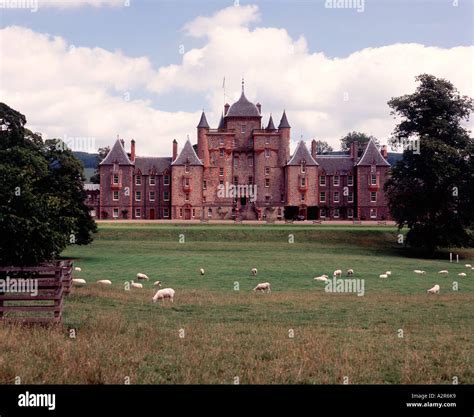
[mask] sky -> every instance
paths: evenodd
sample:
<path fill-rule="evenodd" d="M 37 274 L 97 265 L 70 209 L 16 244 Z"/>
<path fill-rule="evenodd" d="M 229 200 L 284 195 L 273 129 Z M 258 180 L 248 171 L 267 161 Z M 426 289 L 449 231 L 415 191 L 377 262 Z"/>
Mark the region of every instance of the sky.
<path fill-rule="evenodd" d="M 251 101 L 261 103 L 264 125 L 271 113 L 277 124 L 285 108 L 292 128 L 292 150 L 299 140 L 322 139 L 338 150 L 340 138 L 350 131 L 361 131 L 379 138 L 383 144 L 397 124 L 386 102 L 392 97 L 413 93 L 416 87 L 415 75 L 426 73 L 449 79 L 464 94 L 473 96 L 474 52 L 474 0 L 290 0 L 240 1 L 212 0 L 0 0 L 0 101 L 25 114 L 30 130 L 42 133 L 45 138 L 60 137 L 74 149 L 91 152 L 102 146 L 111 145 L 119 134 L 128 143 L 133 138 L 137 143 L 137 155 L 170 156 L 174 137 L 182 145 L 188 136 L 194 142 L 201 111 L 205 110 L 210 126 L 216 128 L 225 102 L 233 103 L 240 96 L 241 78 L 245 78 L 245 94 Z"/>

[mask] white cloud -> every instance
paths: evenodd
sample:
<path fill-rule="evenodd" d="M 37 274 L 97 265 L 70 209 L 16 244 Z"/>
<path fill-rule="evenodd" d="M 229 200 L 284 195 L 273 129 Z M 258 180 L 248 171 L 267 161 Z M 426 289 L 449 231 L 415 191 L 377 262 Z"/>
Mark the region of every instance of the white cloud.
<path fill-rule="evenodd" d="M 309 45 L 304 37 L 292 38 L 285 29 L 256 26 L 260 18 L 256 5 L 225 8 L 210 17 L 200 17 L 186 24 L 183 29 L 191 37 L 204 39 L 204 46 L 186 51 L 180 64 L 153 68 L 147 57 L 131 58 L 118 51 L 113 52 L 98 48 L 71 48 L 64 39 L 37 33 L 25 28 L 9 27 L 0 31 L 0 51 L 2 59 L 0 93 L 3 100 L 26 115 L 31 126 L 49 136 L 84 136 L 97 138 L 97 145 L 110 144 L 117 133 L 127 138 L 136 138 L 139 153 L 151 155 L 169 155 L 173 137 L 181 141 L 188 135 L 195 141 L 195 127 L 199 119 L 200 108 L 205 107 L 209 122 L 216 125 L 223 106 L 222 77 L 226 76 L 227 100 L 231 103 L 239 97 L 241 76 L 245 77 L 247 98 L 262 103 L 265 125 L 271 111 L 277 125 L 284 107 L 287 111 L 295 142 L 302 135 L 307 140 L 313 137 L 325 139 L 338 149 L 339 138 L 349 131 L 358 130 L 383 138 L 390 134 L 395 124 L 387 104 L 389 98 L 413 92 L 416 87 L 414 76 L 425 72 L 449 79 L 464 94 L 473 95 L 472 75 L 474 46 L 446 49 L 415 44 L 397 44 L 361 50 L 343 58 L 329 58 L 319 52 L 310 52 L 319 45 Z M 150 103 L 135 98 L 142 89 L 160 95 L 181 90 L 202 95 L 202 102 L 197 105 L 195 112 L 177 112 L 157 111 Z M 129 92 L 130 100 L 124 100 Z"/>
<path fill-rule="evenodd" d="M 53 8 L 51 7 L 63 9 L 76 8 L 85 6 L 102 7 L 106 6 L 113 7 L 125 7 L 130 4 L 130 0 L 36 0 L 39 8 L 46 7 Z"/>

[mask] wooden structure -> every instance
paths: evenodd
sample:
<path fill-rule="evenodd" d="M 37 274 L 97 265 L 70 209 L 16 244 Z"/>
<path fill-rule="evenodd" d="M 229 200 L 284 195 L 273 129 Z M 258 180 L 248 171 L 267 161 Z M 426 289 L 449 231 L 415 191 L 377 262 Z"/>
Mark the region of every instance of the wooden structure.
<path fill-rule="evenodd" d="M 47 324 L 60 322 L 62 317 L 63 299 L 65 295 L 69 294 L 72 284 L 72 275 L 73 265 L 71 260 L 58 261 L 33 267 L 0 267 L 0 321 L 4 322 L 39 323 Z"/>

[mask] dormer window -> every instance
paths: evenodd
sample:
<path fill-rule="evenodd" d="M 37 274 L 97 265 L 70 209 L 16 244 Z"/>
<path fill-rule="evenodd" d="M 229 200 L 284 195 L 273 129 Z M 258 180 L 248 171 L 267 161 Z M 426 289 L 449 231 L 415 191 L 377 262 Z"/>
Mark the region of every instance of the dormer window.
<path fill-rule="evenodd" d="M 371 185 L 377 185 L 377 175 L 374 173 L 372 173 L 371 176 Z"/>
<path fill-rule="evenodd" d="M 185 166 L 185 173 L 189 173 L 190 172 L 189 167 L 189 166 L 187 163 Z"/>
<path fill-rule="evenodd" d="M 155 175 L 150 175 L 149 180 L 149 185 L 154 186 L 156 183 L 156 179 Z"/>
<path fill-rule="evenodd" d="M 327 176 L 323 175 L 321 176 L 320 177 L 320 186 L 325 186 L 326 184 L 326 177 Z"/>
<path fill-rule="evenodd" d="M 137 175 L 136 178 L 136 185 L 141 185 L 141 175 Z"/>
<path fill-rule="evenodd" d="M 307 161 L 303 160 L 301 162 L 301 173 L 305 173 L 306 171 L 306 162 Z"/>
<path fill-rule="evenodd" d="M 353 177 L 352 175 L 348 175 L 347 181 L 347 185 L 349 186 L 353 186 Z"/>
<path fill-rule="evenodd" d="M 333 178 L 333 185 L 335 186 L 339 186 L 340 184 L 340 179 L 339 175 L 335 175 Z"/>
<path fill-rule="evenodd" d="M 115 185 L 119 184 L 119 175 L 117 174 L 113 174 L 113 184 Z"/>

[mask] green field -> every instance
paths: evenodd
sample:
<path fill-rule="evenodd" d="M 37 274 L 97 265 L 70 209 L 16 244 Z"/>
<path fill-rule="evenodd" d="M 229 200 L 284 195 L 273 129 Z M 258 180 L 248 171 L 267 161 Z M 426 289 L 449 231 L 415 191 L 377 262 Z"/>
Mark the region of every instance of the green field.
<path fill-rule="evenodd" d="M 466 268 L 465 263 L 474 263 L 474 250 L 459 251 L 461 262 L 449 264 L 448 258 L 433 260 L 406 257 L 402 247 L 397 242 L 397 230 L 391 227 L 270 225 L 256 226 L 234 225 L 161 225 L 120 223 L 101 225 L 93 245 L 69 247 L 63 256 L 73 258 L 82 271 L 74 274 L 89 281 L 85 288 L 74 288 L 65 303 L 63 327 L 50 329 L 9 326 L 0 327 L 0 383 L 13 383 L 16 376 L 24 383 L 123 383 L 130 379 L 130 383 L 201 383 L 224 384 L 241 383 L 307 383 L 394 384 L 452 383 L 454 377 L 461 383 L 473 383 L 474 271 Z M 353 268 L 357 278 L 365 281 L 365 295 L 325 293 L 325 284 L 312 280 L 315 276 Z M 174 304 L 151 304 L 154 279 L 176 290 Z M 134 278 L 137 272 L 147 273 L 151 279 L 142 290 L 124 291 L 124 283 Z M 256 283 L 266 281 L 273 286 L 270 294 L 253 293 Z M 442 286 L 440 295 L 427 295 L 426 290 L 436 284 Z M 111 279 L 112 287 L 100 287 L 94 282 L 99 279 Z M 378 275 L 392 270 L 391 278 L 381 280 Z M 424 269 L 427 275 L 421 277 L 414 274 L 413 269 Z M 251 267 L 258 267 L 258 277 L 250 277 Z M 448 278 L 437 274 L 440 269 L 449 269 Z M 70 327 L 77 331 L 75 339 L 68 336 Z M 200 267 L 206 270 L 205 276 L 199 276 Z M 458 283 L 458 291 L 453 291 L 453 281 Z M 459 272 L 467 272 L 467 277 L 458 277 Z"/>

